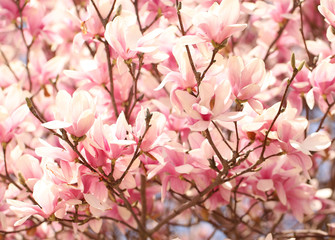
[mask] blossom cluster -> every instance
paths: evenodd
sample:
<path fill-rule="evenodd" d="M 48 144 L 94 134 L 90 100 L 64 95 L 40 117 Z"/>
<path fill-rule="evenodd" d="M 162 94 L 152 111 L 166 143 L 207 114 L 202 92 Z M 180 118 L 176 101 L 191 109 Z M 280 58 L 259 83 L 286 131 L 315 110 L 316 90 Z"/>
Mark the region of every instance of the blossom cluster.
<path fill-rule="evenodd" d="M 0 139 L 2 152 L 0 159 L 0 238 L 11 239 L 155 239 L 271 239 L 295 237 L 335 237 L 335 181 L 334 117 L 335 111 L 335 0 L 194 0 L 58 0 L 0 0 Z"/>

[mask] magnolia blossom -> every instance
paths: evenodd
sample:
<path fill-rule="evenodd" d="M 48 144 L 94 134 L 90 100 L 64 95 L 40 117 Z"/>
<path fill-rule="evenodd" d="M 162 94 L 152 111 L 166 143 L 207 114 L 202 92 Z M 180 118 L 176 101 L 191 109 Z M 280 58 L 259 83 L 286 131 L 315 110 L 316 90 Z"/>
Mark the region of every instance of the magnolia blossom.
<path fill-rule="evenodd" d="M 54 114 L 55 120 L 50 121 L 41 125 L 45 127 L 51 129 L 58 129 L 62 128 L 66 129 L 69 133 L 77 137 L 82 137 L 91 127 L 94 122 L 95 118 L 94 114 L 95 112 L 94 103 L 93 99 L 88 92 L 82 91 L 78 91 L 74 92 L 72 98 L 70 94 L 63 90 L 58 92 L 56 99 L 56 105 L 54 110 Z"/>
<path fill-rule="evenodd" d="M 232 112 L 228 111 L 233 102 L 231 98 L 231 91 L 232 91 L 230 83 L 227 81 L 223 81 L 216 84 L 214 79 L 211 81 L 202 83 L 199 88 L 200 94 L 198 98 L 186 91 L 178 90 L 176 91 L 176 95 L 180 102 L 183 109 L 190 118 L 191 126 L 192 130 L 204 131 L 209 125 L 211 120 L 228 121 L 235 121 L 240 120 L 243 116 L 243 112 Z"/>
<path fill-rule="evenodd" d="M 311 75 L 310 81 L 312 86 L 313 86 L 313 92 L 315 96 L 316 101 L 323 112 L 327 110 L 328 106 L 327 102 L 330 103 L 334 102 L 335 86 L 335 75 L 333 69 L 335 65 L 335 64 L 331 63 L 330 63 L 328 59 L 326 59 L 321 62 L 313 71 Z"/>
<path fill-rule="evenodd" d="M 332 237 L 332 219 L 327 216 L 335 210 L 331 180 L 335 177 L 335 159 L 333 122 L 335 105 L 334 44 L 327 41 L 335 39 L 335 0 L 313 0 L 297 2 L 290 0 L 245 1 L 239 0 L 72 0 L 25 0 L 0 0 L 0 239 L 95 239 L 116 237 L 122 239 L 193 239 L 271 239 L 308 238 L 312 232 L 317 237 Z M 324 17 L 330 25 L 327 36 L 324 26 Z M 298 67 L 304 59 L 307 68 Z M 330 226 L 328 234 L 322 230 Z"/>
<path fill-rule="evenodd" d="M 235 33 L 244 30 L 247 26 L 247 24 L 237 24 L 238 19 L 240 14 L 240 5 L 239 0 L 224 0 L 219 4 L 215 1 L 212 6 L 208 10 L 208 12 L 201 12 L 193 17 L 193 23 L 199 30 L 199 34 L 203 39 L 215 42 L 217 44 L 221 44 L 228 38 Z"/>
<path fill-rule="evenodd" d="M 242 102 L 247 101 L 256 111 L 262 109 L 262 104 L 254 98 L 263 88 L 263 83 L 265 79 L 266 75 L 265 66 L 264 62 L 260 59 L 252 59 L 249 63 L 245 65 L 241 57 L 234 57 L 229 57 L 228 68 L 228 77 L 230 81 L 232 88 L 232 92 L 235 96 L 238 101 Z"/>
<path fill-rule="evenodd" d="M 0 141 L 5 143 L 10 141 L 14 136 L 14 134 L 19 132 L 19 128 L 20 123 L 22 123 L 29 112 L 29 110 L 27 106 L 23 104 L 25 96 L 28 96 L 27 92 L 22 91 L 19 85 L 12 85 L 4 90 L 0 89 Z"/>
<path fill-rule="evenodd" d="M 153 53 L 158 48 L 155 46 L 149 43 L 162 33 L 162 29 L 157 29 L 143 36 L 136 22 L 136 16 L 130 15 L 128 16 L 118 16 L 112 21 L 107 24 L 105 33 L 105 37 L 107 41 L 121 58 L 127 60 L 135 57 L 138 52 L 145 53 Z"/>
<path fill-rule="evenodd" d="M 330 25 L 327 30 L 327 36 L 328 40 L 332 42 L 335 41 L 335 36 L 334 32 L 335 24 L 335 2 L 332 0 L 321 0 L 318 9 L 323 16 L 324 16 L 326 20 Z"/>

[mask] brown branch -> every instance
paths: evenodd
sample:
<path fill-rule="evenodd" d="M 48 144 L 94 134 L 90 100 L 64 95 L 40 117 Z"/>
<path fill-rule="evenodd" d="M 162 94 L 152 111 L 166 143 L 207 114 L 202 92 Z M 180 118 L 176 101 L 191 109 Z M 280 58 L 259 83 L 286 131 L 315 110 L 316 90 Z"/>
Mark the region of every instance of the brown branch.
<path fill-rule="evenodd" d="M 149 129 L 151 127 L 150 123 L 151 117 L 152 119 L 152 114 L 150 113 L 148 109 L 147 110 L 145 119 L 146 123 L 146 127 L 144 132 L 142 136 L 141 135 L 137 144 L 136 149 L 131 160 L 126 169 L 118 180 L 115 181 L 115 182 L 117 185 L 120 184 L 128 172 L 132 165 L 138 157 L 142 154 L 140 150 L 141 145 L 143 140 Z"/>
<path fill-rule="evenodd" d="M 289 20 L 287 19 L 285 19 L 283 24 L 278 31 L 277 34 L 276 38 L 272 41 L 267 50 L 266 54 L 263 59 L 264 63 L 272 53 L 271 50 L 272 48 L 276 43 L 279 39 L 283 33 L 285 29 L 289 22 Z M 292 10 L 291 9 L 290 13 L 293 13 L 297 7 L 297 5 L 296 0 L 292 0 L 294 1 L 294 4 Z"/>
<path fill-rule="evenodd" d="M 185 46 L 187 53 L 188 58 L 194 75 L 197 82 L 199 88 L 201 81 L 201 77 L 200 72 L 197 71 L 191 54 L 190 49 L 188 45 L 185 45 Z M 180 0 L 176 0 L 177 14 L 178 19 L 180 27 L 181 32 L 184 37 L 186 34 L 186 32 L 184 28 L 180 11 L 181 9 L 181 2 L 178 1 Z M 199 95 L 199 91 L 198 89 L 198 93 Z"/>
<path fill-rule="evenodd" d="M 17 82 L 19 82 L 19 79 L 15 72 L 10 65 L 9 61 L 8 60 L 8 59 L 5 54 L 1 49 L 0 47 L 0 52 L 2 56 L 4 59 L 6 65 L 10 71 L 13 75 Z"/>
<path fill-rule="evenodd" d="M 133 208 L 125 196 L 124 197 L 123 190 L 118 187 L 116 187 L 116 188 L 120 195 L 119 195 L 122 200 L 123 200 L 126 207 L 128 209 L 135 220 L 139 228 L 139 232 L 140 232 L 141 239 L 146 240 L 148 236 L 150 239 L 154 239 L 151 237 L 152 233 L 148 232 L 145 226 L 143 226 L 141 222 L 138 218 L 134 211 L 133 212 Z"/>
<path fill-rule="evenodd" d="M 92 57 L 94 57 L 96 53 L 96 50 L 93 50 L 92 48 L 86 40 L 85 41 L 84 43 L 85 45 L 89 51 Z M 80 13 L 76 4 L 75 5 L 75 0 L 72 0 L 73 4 L 74 5 L 77 16 L 80 18 Z"/>
<path fill-rule="evenodd" d="M 144 31 L 142 27 L 142 25 L 140 19 L 138 5 L 138 0 L 134 0 L 133 2 L 132 0 L 133 6 L 134 4 L 135 12 L 136 16 L 140 31 L 141 31 L 142 34 Z"/>
<path fill-rule="evenodd" d="M 137 96 L 138 87 L 138 83 L 141 72 L 142 67 L 144 63 L 143 62 L 143 58 L 144 58 L 143 54 L 138 54 L 139 62 L 139 64 L 136 76 L 135 75 L 135 66 L 133 69 L 131 63 L 127 63 L 128 68 L 133 80 L 134 84 L 132 90 L 133 88 L 133 93 L 130 91 L 128 99 L 128 104 L 126 110 L 126 117 L 129 121 L 132 112 L 136 105 L 136 104 L 139 100 L 139 98 Z M 133 104 L 131 104 L 132 98 L 133 96 Z"/>
<path fill-rule="evenodd" d="M 141 197 L 141 204 L 142 208 L 141 217 L 141 222 L 144 227 L 146 227 L 146 222 L 147 208 L 146 191 L 146 187 L 147 181 L 146 176 L 142 174 L 141 177 L 141 187 L 140 191 Z"/>
<path fill-rule="evenodd" d="M 293 81 L 295 77 L 301 69 L 300 67 L 304 66 L 303 65 L 302 63 L 297 70 L 297 68 L 293 69 L 293 72 L 291 78 L 287 81 L 287 85 L 285 89 L 284 94 L 280 103 L 279 109 L 278 110 L 267 131 L 266 130 L 265 139 L 264 137 L 261 153 L 259 159 L 257 162 L 259 164 L 265 161 L 264 155 L 266 147 L 270 132 L 276 121 L 279 117 L 281 113 L 285 111 L 285 108 L 283 108 L 285 102 L 287 97 L 289 88 Z"/>
<path fill-rule="evenodd" d="M 114 90 L 113 73 L 113 66 L 114 66 L 111 61 L 110 51 L 109 49 L 109 45 L 107 41 L 104 41 L 104 43 L 106 54 L 108 69 L 110 84 L 110 91 L 109 91 L 111 99 L 114 112 L 116 118 L 118 118 L 119 114 L 117 107 L 115 98 L 114 94 Z"/>
<path fill-rule="evenodd" d="M 323 239 L 328 238 L 334 238 L 335 236 L 335 235 L 328 234 L 327 232 L 321 230 L 313 229 L 299 229 L 297 230 L 288 230 L 280 232 L 274 233 L 272 234 L 277 238 L 275 239 L 280 239 L 297 238 L 304 239 L 310 237 L 314 237 Z"/>
<path fill-rule="evenodd" d="M 328 114 L 333 106 L 335 105 L 335 100 L 333 103 L 329 104 L 328 103 L 328 107 L 320 122 L 318 127 L 316 131 L 317 132 L 321 130 L 324 123 Z"/>
<path fill-rule="evenodd" d="M 219 50 L 220 49 L 216 47 L 216 48 L 213 49 L 211 58 L 210 62 L 207 67 L 203 72 L 201 75 L 200 80 L 201 78 L 201 82 L 203 80 L 207 72 L 210 68 L 216 61 L 215 62 L 215 57 Z"/>
<path fill-rule="evenodd" d="M 110 86 L 110 90 L 108 91 L 110 95 L 114 112 L 116 118 L 118 118 L 119 114 L 117 107 L 115 98 L 114 93 L 113 71 L 113 69 L 114 64 L 112 64 L 111 60 L 111 56 L 108 42 L 106 40 L 98 39 L 104 44 L 106 55 L 107 63 L 109 76 Z M 103 18 L 99 10 L 94 1 L 95 0 L 91 0 L 91 2 L 98 15 L 99 18 L 105 30 L 106 28 L 106 26 L 109 20 L 109 18 L 115 6 L 115 4 L 116 0 L 114 1 L 111 9 L 106 18 Z"/>
<path fill-rule="evenodd" d="M 304 31 L 303 26 L 304 26 L 303 15 L 302 5 L 302 1 L 299 0 L 298 3 L 299 10 L 300 14 L 300 30 L 299 28 L 303 41 L 305 50 L 308 56 L 308 60 L 309 58 L 307 65 L 309 66 L 308 68 L 311 72 L 316 66 L 316 62 L 314 62 L 314 57 L 308 49 L 308 45 L 307 47 Z"/>
<path fill-rule="evenodd" d="M 29 85 L 29 90 L 31 93 L 32 89 L 32 82 L 30 70 L 28 64 L 29 66 L 30 58 L 30 51 L 35 39 L 33 35 L 31 43 L 28 44 L 28 43 L 24 34 L 23 25 L 23 10 L 28 3 L 30 1 L 26 1 L 24 5 L 21 8 L 20 3 L 20 1 L 14 1 L 16 4 L 19 12 L 20 20 L 20 24 L 19 26 L 16 22 L 15 25 L 18 30 L 19 30 L 23 41 L 26 48 L 26 60 L 25 67 L 28 79 Z"/>
<path fill-rule="evenodd" d="M 196 196 L 190 201 L 186 203 L 174 210 L 171 214 L 166 217 L 161 221 L 152 229 L 148 232 L 151 234 L 152 234 L 158 231 L 159 229 L 181 213 L 186 210 L 197 204 L 201 201 L 202 197 L 209 193 L 210 192 L 216 187 L 220 184 L 221 184 L 222 180 L 223 173 L 219 173 L 217 177 L 214 182 L 213 182 L 199 194 Z"/>
<path fill-rule="evenodd" d="M 220 160 L 221 164 L 222 164 L 223 168 L 222 172 L 224 176 L 228 175 L 229 167 L 227 160 L 224 159 L 219 151 L 216 146 L 212 139 L 212 138 L 208 129 L 207 128 L 204 132 L 204 134 L 209 143 L 213 149 L 215 153 Z"/>
<path fill-rule="evenodd" d="M 44 220 L 44 221 L 39 222 L 29 227 L 21 229 L 10 231 L 8 231 L 0 230 L 0 234 L 5 235 L 10 234 L 17 233 L 30 230 L 37 227 L 43 223 L 47 221 L 48 220 Z"/>

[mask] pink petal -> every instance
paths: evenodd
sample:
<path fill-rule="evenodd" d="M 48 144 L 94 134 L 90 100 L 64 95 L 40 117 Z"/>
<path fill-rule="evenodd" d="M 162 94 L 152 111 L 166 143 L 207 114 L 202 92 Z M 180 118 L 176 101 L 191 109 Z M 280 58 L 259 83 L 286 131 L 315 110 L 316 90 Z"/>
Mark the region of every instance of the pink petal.
<path fill-rule="evenodd" d="M 193 166 L 189 165 L 190 164 L 186 164 L 181 166 L 175 167 L 175 171 L 181 174 L 188 174 L 193 170 Z"/>
<path fill-rule="evenodd" d="M 77 123 L 77 128 L 75 131 L 75 135 L 78 137 L 80 137 L 86 134 L 93 124 L 95 119 L 94 115 L 91 109 L 88 109 L 81 113 L 81 114 Z"/>
<path fill-rule="evenodd" d="M 313 133 L 310 135 L 303 141 L 302 146 L 304 148 L 309 150 L 310 151 L 320 151 L 326 149 L 331 145 L 331 141 L 328 135 L 322 132 L 315 132 L 317 133 Z"/>
<path fill-rule="evenodd" d="M 238 121 L 242 119 L 245 115 L 245 113 L 241 112 L 229 112 L 222 114 L 215 118 L 216 119 L 222 121 L 229 122 L 234 121 Z"/>
<path fill-rule="evenodd" d="M 195 119 L 201 119 L 201 115 L 196 111 L 192 108 L 192 106 L 196 101 L 196 97 L 192 96 L 192 95 L 185 91 L 179 90 L 178 89 L 175 93 L 177 96 L 185 112 L 191 117 Z"/>
<path fill-rule="evenodd" d="M 260 179 L 257 184 L 257 189 L 258 189 L 265 192 L 266 191 L 273 189 L 274 186 L 273 181 L 272 179 Z"/>
<path fill-rule="evenodd" d="M 22 225 L 25 221 L 29 219 L 32 215 L 28 215 L 24 217 L 15 222 L 14 225 L 15 227 L 18 226 Z"/>
<path fill-rule="evenodd" d="M 91 206 L 97 209 L 104 211 L 108 209 L 108 205 L 104 203 L 103 203 L 96 197 L 92 194 L 84 194 L 84 197 L 87 203 Z"/>

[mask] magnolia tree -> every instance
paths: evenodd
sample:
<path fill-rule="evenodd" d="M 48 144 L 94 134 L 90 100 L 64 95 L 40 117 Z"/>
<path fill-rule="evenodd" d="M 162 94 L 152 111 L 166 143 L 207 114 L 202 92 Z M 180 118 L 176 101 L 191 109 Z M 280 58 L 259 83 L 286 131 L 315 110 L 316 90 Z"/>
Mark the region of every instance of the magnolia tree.
<path fill-rule="evenodd" d="M 334 149 L 335 79 L 335 0 L 272 0 L 268 1 L 210 0 L 57 0 L 0 0 L 0 140 L 1 144 L 0 167 L 0 239 L 224 239 L 275 239 L 300 238 L 323 239 L 335 237 L 335 153 Z"/>

